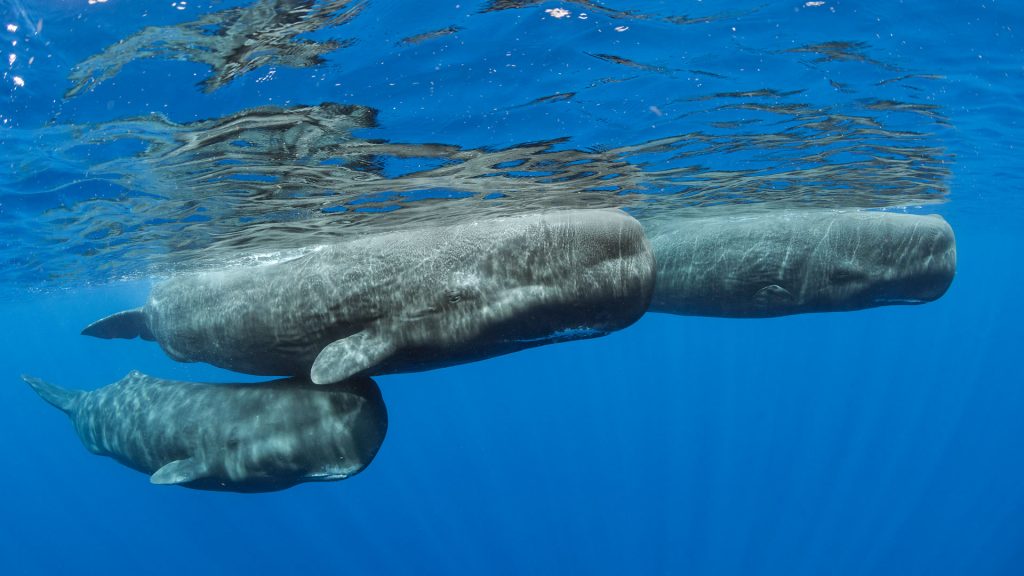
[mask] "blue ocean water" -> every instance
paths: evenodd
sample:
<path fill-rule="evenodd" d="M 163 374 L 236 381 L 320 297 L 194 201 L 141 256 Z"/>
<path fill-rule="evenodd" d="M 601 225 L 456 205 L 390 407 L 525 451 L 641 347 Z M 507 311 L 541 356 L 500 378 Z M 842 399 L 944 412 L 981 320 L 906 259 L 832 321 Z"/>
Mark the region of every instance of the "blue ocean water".
<path fill-rule="evenodd" d="M 1024 205 L 1019 171 L 1024 85 L 1024 7 L 1012 2 L 531 2 L 416 3 L 412 2 L 56 2 L 4 0 L 0 14 L 8 56 L 0 102 L 0 224 L 2 373 L 0 574 L 214 574 L 237 573 L 457 574 L 1021 574 L 1024 570 L 1024 373 L 1019 363 Z M 389 436 L 372 466 L 354 478 L 267 494 L 223 494 L 149 485 L 147 477 L 84 450 L 64 416 L 42 402 L 17 377 L 26 372 L 66 386 L 95 389 L 133 370 L 195 382 L 254 380 L 201 364 L 176 364 L 150 342 L 85 339 L 78 331 L 99 317 L 141 304 L 154 277 L 235 260 L 242 253 L 288 251 L 310 238 L 536 205 L 623 205 L 639 216 L 682 218 L 741 206 L 882 208 L 943 215 L 957 232 L 958 275 L 944 298 L 926 305 L 751 320 L 648 315 L 630 328 L 603 338 L 559 344 L 442 370 L 377 377 L 389 410 Z M 254 6 L 296 10 L 306 5 L 353 17 L 302 30 L 289 42 L 352 39 L 305 63 L 279 37 L 253 49 L 254 67 L 210 89 L 217 69 L 187 50 L 169 30 L 207 15 Z M 252 137 L 226 157 L 207 122 L 261 106 L 316 106 L 326 101 L 373 108 L 376 118 L 312 143 L 344 152 L 302 163 L 299 140 Z M 92 84 L 71 95 L 82 62 L 118 44 L 130 53 L 99 64 Z M 352 166 L 352 177 L 297 175 L 310 166 Z M 211 169 L 238 163 L 247 170 L 225 177 Z M 593 173 L 559 179 L 573 166 L 594 166 Z M 122 42 L 149 25 L 156 39 Z M 504 195 L 497 207 L 484 197 L 494 189 Z"/>

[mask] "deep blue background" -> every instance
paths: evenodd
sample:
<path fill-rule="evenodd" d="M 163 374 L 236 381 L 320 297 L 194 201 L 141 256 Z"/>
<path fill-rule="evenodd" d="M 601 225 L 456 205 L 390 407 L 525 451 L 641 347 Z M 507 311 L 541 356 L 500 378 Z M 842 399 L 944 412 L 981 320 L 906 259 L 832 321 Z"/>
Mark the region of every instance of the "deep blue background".
<path fill-rule="evenodd" d="M 9 295 L 0 304 L 0 373 L 7 382 L 0 389 L 0 574 L 215 574 L 238 573 L 451 574 L 1024 574 L 1024 385 L 1021 293 L 1024 207 L 1019 175 L 1024 60 L 1019 32 L 1024 9 L 1010 3 L 947 3 L 914 8 L 879 2 L 870 13 L 846 8 L 830 22 L 843 31 L 784 24 L 781 39 L 859 39 L 891 49 L 902 41 L 881 38 L 891 32 L 917 48 L 899 56 L 946 78 L 933 96 L 953 124 L 948 144 L 955 155 L 951 202 L 938 208 L 957 232 L 959 270 L 947 296 L 929 305 L 759 320 L 707 319 L 649 315 L 631 328 L 602 339 L 552 346 L 446 370 L 378 378 L 392 418 L 387 441 L 370 469 L 353 479 L 263 495 L 218 494 L 151 486 L 144 476 L 86 452 L 62 415 L 38 399 L 16 376 L 24 371 L 70 387 L 98 388 L 134 369 L 161 376 L 202 381 L 238 380 L 238 376 L 200 365 L 175 364 L 150 343 L 95 340 L 78 336 L 79 329 L 100 316 L 142 303 L 148 286 L 135 284 Z M 423 138 L 450 127 L 449 142 L 509 144 L 532 132 L 496 135 L 471 112 L 461 124 L 415 126 L 413 107 L 384 129 Z M 176 103 L 222 112 L 243 106 L 228 89 L 207 99 Z M 27 101 L 11 99 L 8 113 L 31 115 Z M 352 100 L 380 106 L 384 97 L 367 91 Z M 100 37 L 81 49 L 90 54 L 113 39 Z M 601 127 L 580 136 L 601 139 Z M 656 56 L 659 45 L 639 47 Z M 888 25 L 872 24 L 879 13 Z"/>

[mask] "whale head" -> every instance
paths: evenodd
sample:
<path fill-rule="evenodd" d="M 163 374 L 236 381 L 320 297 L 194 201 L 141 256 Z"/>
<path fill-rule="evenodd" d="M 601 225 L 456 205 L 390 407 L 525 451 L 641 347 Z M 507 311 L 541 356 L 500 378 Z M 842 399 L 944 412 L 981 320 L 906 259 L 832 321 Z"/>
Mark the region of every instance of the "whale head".
<path fill-rule="evenodd" d="M 431 319 L 428 340 L 435 347 L 467 346 L 486 356 L 558 341 L 595 337 L 632 325 L 647 309 L 654 287 L 654 259 L 640 223 L 620 210 L 565 210 L 502 220 L 492 223 L 493 234 L 483 235 L 486 244 L 475 254 L 471 266 L 454 268 L 446 277 L 446 284 L 438 290 L 439 312 Z"/>
<path fill-rule="evenodd" d="M 949 224 L 939 216 L 923 216 L 887 213 L 882 215 L 876 213 L 832 228 L 828 244 L 832 247 L 831 253 L 818 260 L 819 294 L 808 299 L 818 301 L 830 310 L 863 308 L 896 304 L 919 304 L 933 301 L 941 297 L 951 285 L 956 269 L 956 246 L 953 231 Z"/>
<path fill-rule="evenodd" d="M 349 478 L 365 469 L 375 457 L 386 435 L 388 421 L 386 409 L 379 389 L 373 380 L 364 376 L 327 386 L 315 386 L 307 382 L 295 381 L 282 384 L 289 386 L 287 402 L 281 404 L 281 414 L 268 422 L 266 417 L 255 427 L 245 446 L 239 446 L 229 459 L 238 464 L 238 469 L 251 478 L 288 478 L 291 483 L 333 481 Z"/>

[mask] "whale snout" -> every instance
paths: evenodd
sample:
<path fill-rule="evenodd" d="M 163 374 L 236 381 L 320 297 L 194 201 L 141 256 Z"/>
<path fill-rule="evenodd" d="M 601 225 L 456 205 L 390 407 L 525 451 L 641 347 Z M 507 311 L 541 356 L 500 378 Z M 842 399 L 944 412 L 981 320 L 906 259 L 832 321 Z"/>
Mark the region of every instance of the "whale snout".
<path fill-rule="evenodd" d="M 957 258 L 955 237 L 951 226 L 939 216 L 911 216 L 914 220 L 912 228 L 890 238 L 893 245 L 882 253 L 889 258 L 880 264 L 886 269 L 886 280 L 878 283 L 870 301 L 875 305 L 902 304 L 920 304 L 934 301 L 943 296 L 950 286 L 955 275 Z"/>

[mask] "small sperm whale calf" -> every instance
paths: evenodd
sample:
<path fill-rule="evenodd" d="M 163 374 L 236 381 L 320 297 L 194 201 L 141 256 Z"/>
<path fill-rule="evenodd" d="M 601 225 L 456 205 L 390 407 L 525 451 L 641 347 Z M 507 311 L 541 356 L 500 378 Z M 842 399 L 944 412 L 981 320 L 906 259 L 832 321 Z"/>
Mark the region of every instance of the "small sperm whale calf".
<path fill-rule="evenodd" d="M 258 384 L 201 384 L 160 379 L 133 371 L 120 381 L 93 391 L 69 390 L 26 375 L 22 378 L 45 400 L 69 416 L 82 443 L 93 453 L 110 456 L 127 466 L 150 475 L 153 484 L 176 484 L 195 489 L 243 492 L 277 491 L 303 482 L 341 480 L 368 467 L 386 437 L 387 411 L 375 381 L 362 376 L 331 386 L 316 386 L 300 380 L 281 380 Z"/>
<path fill-rule="evenodd" d="M 647 309 L 654 286 L 654 260 L 640 223 L 620 210 L 565 210 L 486 220 L 480 222 L 372 235 L 323 248 L 296 259 L 267 265 L 176 277 L 154 287 L 144 307 L 115 314 L 89 325 L 82 334 L 105 338 L 141 338 L 157 341 L 170 357 L 182 361 L 203 361 L 227 369 L 253 374 L 307 376 L 316 384 L 338 382 L 353 375 L 419 371 L 487 358 L 552 342 L 594 337 L 632 325 Z"/>
<path fill-rule="evenodd" d="M 650 310 L 682 315 L 738 317 L 767 317 L 810 312 L 846 311 L 893 304 L 913 304 L 929 302 L 941 297 L 952 282 L 956 267 L 956 247 L 952 228 L 941 217 L 865 211 L 843 212 L 819 211 L 791 211 L 744 217 L 721 217 L 682 219 L 669 223 L 652 221 L 647 230 L 657 264 L 657 280 Z"/>

